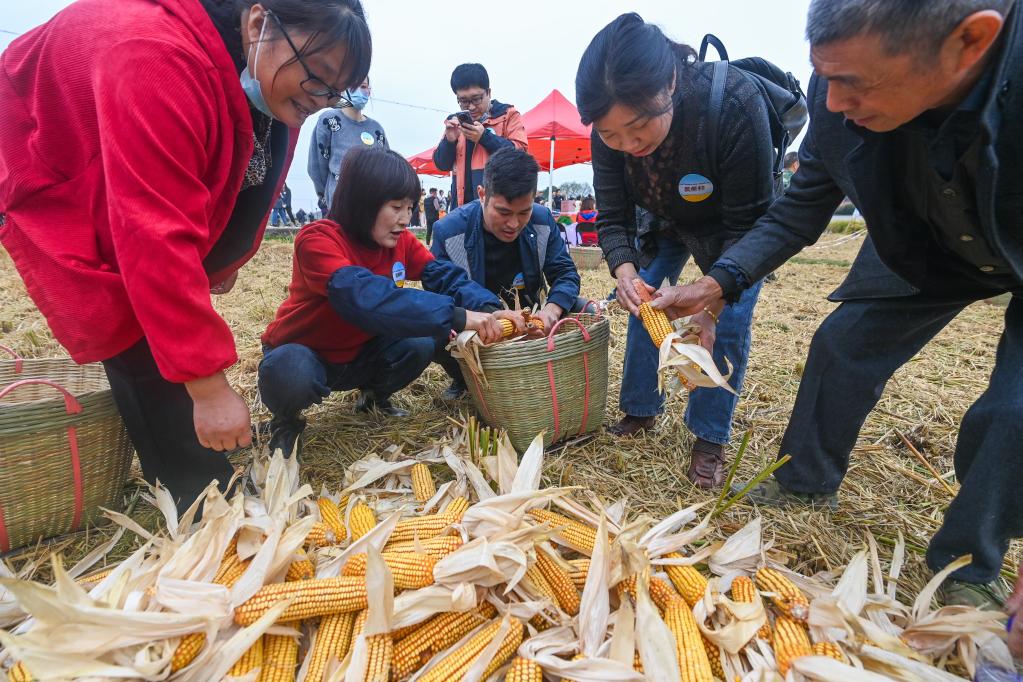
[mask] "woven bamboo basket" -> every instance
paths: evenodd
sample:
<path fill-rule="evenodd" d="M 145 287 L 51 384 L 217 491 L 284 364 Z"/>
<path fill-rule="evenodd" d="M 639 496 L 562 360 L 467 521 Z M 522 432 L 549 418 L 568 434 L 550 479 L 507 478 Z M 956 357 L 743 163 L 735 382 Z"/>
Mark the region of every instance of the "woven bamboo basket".
<path fill-rule="evenodd" d="M 598 430 L 603 423 L 607 399 L 609 323 L 599 315 L 581 314 L 559 320 L 548 337 L 534 340 L 506 342 L 479 348 L 482 376 L 477 376 L 462 357 L 458 360 L 477 411 L 488 425 L 507 430 L 512 446 L 522 453 L 539 433 L 544 432 L 544 445 Z"/>
<path fill-rule="evenodd" d="M 15 358 L 0 361 L 0 552 L 6 552 L 42 539 L 73 532 L 101 519 L 101 507 L 117 509 L 134 452 L 117 408 L 101 364 L 77 365 L 67 358 L 20 359 L 10 349 L 0 348 Z"/>
<path fill-rule="evenodd" d="M 578 269 L 582 269 L 587 270 L 600 268 L 603 261 L 603 255 L 602 251 L 599 247 L 587 246 L 573 246 L 570 246 L 570 254 Z"/>

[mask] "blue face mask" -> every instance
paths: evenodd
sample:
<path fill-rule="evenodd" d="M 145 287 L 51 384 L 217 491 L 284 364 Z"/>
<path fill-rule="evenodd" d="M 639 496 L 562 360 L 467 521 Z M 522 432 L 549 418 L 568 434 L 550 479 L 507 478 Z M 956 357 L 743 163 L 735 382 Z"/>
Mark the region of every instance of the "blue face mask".
<path fill-rule="evenodd" d="M 350 90 L 347 92 L 347 96 L 353 107 L 358 111 L 362 111 L 367 105 L 370 97 L 360 89 Z"/>
<path fill-rule="evenodd" d="M 264 97 L 260 82 L 251 73 L 247 64 L 240 75 L 240 84 L 248 99 L 251 105 L 267 116 L 273 118 L 273 115 Z M 266 24 L 266 16 L 264 20 L 261 30 L 258 43 L 256 47 L 256 52 L 253 65 L 253 72 L 258 64 L 259 52 L 265 34 Z"/>

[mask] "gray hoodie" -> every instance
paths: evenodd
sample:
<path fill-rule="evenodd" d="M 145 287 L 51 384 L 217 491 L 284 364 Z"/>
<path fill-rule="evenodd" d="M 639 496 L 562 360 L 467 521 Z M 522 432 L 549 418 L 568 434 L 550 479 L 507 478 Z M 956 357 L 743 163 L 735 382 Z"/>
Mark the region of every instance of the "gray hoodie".
<path fill-rule="evenodd" d="M 355 145 L 378 146 L 389 149 L 386 137 L 381 125 L 373 119 L 367 117 L 363 122 L 354 122 L 337 109 L 327 109 L 318 119 L 309 149 L 308 170 L 318 196 L 323 198 L 324 205 L 329 209 L 338 180 L 342 162 L 347 151 Z"/>

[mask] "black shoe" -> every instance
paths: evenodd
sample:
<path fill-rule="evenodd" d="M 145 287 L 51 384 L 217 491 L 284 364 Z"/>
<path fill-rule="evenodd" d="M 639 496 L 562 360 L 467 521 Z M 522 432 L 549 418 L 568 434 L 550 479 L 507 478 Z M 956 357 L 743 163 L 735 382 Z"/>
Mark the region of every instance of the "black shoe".
<path fill-rule="evenodd" d="M 271 436 L 269 443 L 269 449 L 272 454 L 279 450 L 283 452 L 285 458 L 289 458 L 293 455 L 300 457 L 303 445 L 303 432 L 306 426 L 306 420 L 300 417 L 275 419 L 270 422 Z"/>
<path fill-rule="evenodd" d="M 464 383 L 457 381 L 452 381 L 449 387 L 443 391 L 440 397 L 444 401 L 454 401 L 462 399 L 467 393 L 467 388 Z"/>
<path fill-rule="evenodd" d="M 616 437 L 634 437 L 654 428 L 657 420 L 657 416 L 638 417 L 636 416 L 626 415 L 617 423 L 607 428 L 607 432 Z"/>
<path fill-rule="evenodd" d="M 827 508 L 833 511 L 838 511 L 839 499 L 838 493 L 801 493 L 789 490 L 781 485 L 774 477 L 767 479 L 749 491 L 743 501 L 749 503 L 765 506 L 778 507 L 808 507 L 822 509 Z M 731 489 L 732 494 L 736 494 L 742 490 L 744 484 L 734 483 Z"/>
<path fill-rule="evenodd" d="M 393 405 L 388 398 L 380 399 L 374 397 L 366 392 L 362 392 L 356 404 L 356 411 L 366 413 L 374 411 L 389 417 L 403 418 L 409 416 L 409 412 Z"/>

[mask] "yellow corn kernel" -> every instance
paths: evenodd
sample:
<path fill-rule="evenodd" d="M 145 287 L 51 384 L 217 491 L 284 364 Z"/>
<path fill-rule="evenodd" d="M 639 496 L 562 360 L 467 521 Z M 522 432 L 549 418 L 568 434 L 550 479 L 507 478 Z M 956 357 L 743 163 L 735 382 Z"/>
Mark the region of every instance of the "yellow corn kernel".
<path fill-rule="evenodd" d="M 35 678 L 24 663 L 18 662 L 8 671 L 7 676 L 8 682 L 34 682 Z"/>
<path fill-rule="evenodd" d="M 537 560 L 536 564 L 546 579 L 554 593 L 557 603 L 564 612 L 572 616 L 578 615 L 580 606 L 580 595 L 567 571 L 561 566 L 543 550 L 538 550 L 537 555 Z"/>
<path fill-rule="evenodd" d="M 584 589 L 590 565 L 590 559 L 572 559 L 567 562 L 573 566 L 573 570 L 568 573 L 575 586 L 580 592 Z"/>
<path fill-rule="evenodd" d="M 537 509 L 533 509 L 528 512 L 537 522 L 549 524 L 554 530 L 552 537 L 556 542 L 578 552 L 588 555 L 592 554 L 596 539 L 597 529 L 552 511 Z M 609 540 L 614 538 L 613 534 L 609 534 Z"/>
<path fill-rule="evenodd" d="M 749 603 L 754 603 L 761 599 L 761 598 L 752 579 L 745 576 L 740 576 L 733 579 L 731 586 L 731 591 L 732 597 L 736 602 Z M 758 636 L 764 639 L 770 639 L 771 631 L 769 623 L 765 623 L 758 632 Z"/>
<path fill-rule="evenodd" d="M 659 610 L 664 611 L 676 603 L 685 603 L 682 597 L 665 581 L 656 577 L 651 577 L 649 581 L 649 593 L 652 600 Z M 636 576 L 632 576 L 620 582 L 616 587 L 619 591 L 619 595 L 627 594 L 636 599 Z"/>
<path fill-rule="evenodd" d="M 315 567 L 310 560 L 306 558 L 302 558 L 291 563 L 285 577 L 285 582 L 291 582 L 311 579 L 315 577 Z"/>
<path fill-rule="evenodd" d="M 203 631 L 198 633 L 191 633 L 184 636 L 176 648 L 171 660 L 171 673 L 178 672 L 193 661 L 205 645 L 206 639 L 206 635 Z"/>
<path fill-rule="evenodd" d="M 424 463 L 418 462 L 411 469 L 412 488 L 414 495 L 419 502 L 425 502 L 433 498 L 436 493 L 436 490 L 429 467 Z"/>
<path fill-rule="evenodd" d="M 242 676 L 257 668 L 263 667 L 263 650 L 264 638 L 260 637 L 254 643 L 231 668 L 227 674 L 231 676 Z"/>
<path fill-rule="evenodd" d="M 76 582 L 85 589 L 90 589 L 108 576 L 113 570 L 113 568 L 107 568 L 87 576 L 79 578 Z"/>
<path fill-rule="evenodd" d="M 342 661 L 351 647 L 353 628 L 356 615 L 353 611 L 344 613 L 332 614 L 323 617 L 317 630 L 304 682 L 322 682 L 324 674 L 332 661 Z"/>
<path fill-rule="evenodd" d="M 644 328 L 645 328 L 654 344 L 659 349 L 666 337 L 674 331 L 668 318 L 664 311 L 652 308 L 649 303 L 641 303 L 639 307 L 640 318 Z"/>
<path fill-rule="evenodd" d="M 799 622 L 805 622 L 809 616 L 809 603 L 807 598 L 792 581 L 777 570 L 765 567 L 758 570 L 755 575 L 756 583 L 761 591 L 773 593 L 770 597 L 775 606 L 784 614 Z"/>
<path fill-rule="evenodd" d="M 391 543 L 412 542 L 418 538 L 420 541 L 430 539 L 441 535 L 454 524 L 458 522 L 457 518 L 448 514 L 432 514 L 399 521 L 388 540 Z"/>
<path fill-rule="evenodd" d="M 836 643 L 821 641 L 814 644 L 812 648 L 813 655 L 830 657 L 840 662 L 844 663 L 848 662 L 841 648 Z"/>
<path fill-rule="evenodd" d="M 389 543 L 384 547 L 383 553 L 410 553 L 419 552 L 439 559 L 455 551 L 465 543 L 460 535 L 449 535 L 429 539 L 418 542 L 411 542 Z"/>
<path fill-rule="evenodd" d="M 691 607 L 703 598 L 709 581 L 694 566 L 664 565 L 662 567 L 673 585 L 686 602 Z M 680 553 L 671 553 L 665 556 L 672 559 L 683 558 Z"/>
<path fill-rule="evenodd" d="M 451 500 L 445 508 L 443 513 L 453 516 L 460 521 L 470 506 L 469 501 L 464 497 L 458 497 Z"/>
<path fill-rule="evenodd" d="M 466 672 L 496 636 L 502 621 L 498 619 L 493 621 L 465 643 L 462 647 L 448 654 L 420 678 L 420 682 L 444 682 L 461 679 Z M 522 622 L 512 617 L 510 628 L 496 654 L 483 673 L 481 679 L 486 679 L 505 663 L 515 652 L 522 641 L 524 628 Z"/>
<path fill-rule="evenodd" d="M 464 613 L 449 612 L 436 615 L 419 625 L 409 633 L 409 628 L 403 628 L 401 633 L 395 633 L 392 672 L 397 679 L 405 679 L 427 664 L 435 655 L 451 646 L 477 627 L 496 616 L 496 609 L 490 604 L 485 602 L 477 608 Z"/>
<path fill-rule="evenodd" d="M 786 675 L 792 663 L 795 659 L 813 654 L 813 649 L 810 643 L 805 627 L 800 623 L 786 615 L 779 615 L 775 621 L 772 643 L 779 672 L 782 676 Z"/>
<path fill-rule="evenodd" d="M 292 603 L 284 612 L 277 622 L 287 622 L 331 614 L 358 610 L 367 608 L 366 581 L 364 577 L 340 577 L 306 580 L 297 582 L 266 585 L 248 600 L 235 609 L 234 620 L 238 625 L 247 626 L 255 622 L 275 604 L 285 599 L 294 598 Z"/>
<path fill-rule="evenodd" d="M 368 618 L 368 608 L 360 611 L 356 614 L 355 620 L 353 626 L 353 634 L 352 632 L 353 643 L 364 631 Z"/>
<path fill-rule="evenodd" d="M 434 583 L 433 571 L 438 558 L 426 554 L 418 553 L 397 553 L 389 552 L 381 555 L 387 565 L 390 569 L 394 580 L 394 587 L 398 589 L 419 589 Z M 367 554 L 361 553 L 352 556 L 342 569 L 342 576 L 365 576 L 367 569 Z"/>
<path fill-rule="evenodd" d="M 713 682 L 713 675 L 711 664 L 704 646 L 704 641 L 690 607 L 681 598 L 670 605 L 664 614 L 664 620 L 675 639 L 677 656 L 682 682 Z"/>
<path fill-rule="evenodd" d="M 363 502 L 359 502 L 351 509 L 349 517 L 349 524 L 351 531 L 351 536 L 353 542 L 359 539 L 368 533 L 376 526 L 377 520 L 373 510 Z"/>
<path fill-rule="evenodd" d="M 294 682 L 298 655 L 298 643 L 296 639 L 290 636 L 264 635 L 264 654 L 262 668 L 257 682 Z"/>
<path fill-rule="evenodd" d="M 505 682 L 542 682 L 543 676 L 542 668 L 536 662 L 521 656 L 516 656 L 505 677 Z"/>
<path fill-rule="evenodd" d="M 339 539 L 332 529 L 323 521 L 314 523 L 308 535 L 306 536 L 304 544 L 308 547 L 315 549 L 315 548 L 333 545 L 343 540 L 343 536 Z"/>
<path fill-rule="evenodd" d="M 347 533 L 343 520 L 342 511 L 330 498 L 324 497 L 320 497 L 317 502 L 322 522 L 326 524 L 334 534 L 338 542 L 345 540 Z"/>

